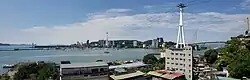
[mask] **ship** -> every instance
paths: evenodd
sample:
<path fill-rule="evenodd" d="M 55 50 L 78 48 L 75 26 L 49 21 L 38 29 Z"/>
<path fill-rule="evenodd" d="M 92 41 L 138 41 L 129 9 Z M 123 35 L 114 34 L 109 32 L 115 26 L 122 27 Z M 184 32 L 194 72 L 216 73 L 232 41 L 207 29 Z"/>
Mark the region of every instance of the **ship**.
<path fill-rule="evenodd" d="M 2 68 L 14 68 L 14 65 L 6 64 L 2 66 L 4 67 Z"/>

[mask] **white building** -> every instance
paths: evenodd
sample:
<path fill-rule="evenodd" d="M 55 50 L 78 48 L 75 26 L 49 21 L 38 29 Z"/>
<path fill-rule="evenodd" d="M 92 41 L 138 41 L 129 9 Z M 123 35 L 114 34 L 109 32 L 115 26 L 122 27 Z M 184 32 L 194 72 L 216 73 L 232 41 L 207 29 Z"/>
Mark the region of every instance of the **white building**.
<path fill-rule="evenodd" d="M 136 47 L 137 47 L 137 41 L 133 41 L 133 46 Z"/>
<path fill-rule="evenodd" d="M 187 46 L 183 48 L 172 48 L 166 49 L 165 54 L 165 69 L 170 70 L 172 70 L 185 74 L 186 79 L 188 80 L 192 80 L 192 76 L 193 72 L 192 70 L 193 64 L 192 66 L 193 60 L 193 51 L 191 46 Z"/>
<path fill-rule="evenodd" d="M 109 67 L 107 63 L 101 62 L 96 62 L 92 63 L 79 63 L 65 64 L 61 64 L 60 67 L 60 80 L 109 80 Z"/>
<path fill-rule="evenodd" d="M 152 41 L 151 48 L 158 48 L 158 43 L 160 42 L 156 39 L 153 39 Z"/>

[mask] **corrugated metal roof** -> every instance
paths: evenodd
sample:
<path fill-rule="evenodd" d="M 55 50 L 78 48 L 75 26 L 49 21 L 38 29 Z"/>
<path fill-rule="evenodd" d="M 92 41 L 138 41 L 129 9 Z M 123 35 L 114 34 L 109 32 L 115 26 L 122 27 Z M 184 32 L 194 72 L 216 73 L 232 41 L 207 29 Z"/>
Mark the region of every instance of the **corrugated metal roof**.
<path fill-rule="evenodd" d="M 91 63 L 78 63 L 64 64 L 60 64 L 60 68 L 74 68 L 85 67 L 89 67 L 102 66 L 108 66 L 108 64 L 103 62 L 95 62 Z"/>
<path fill-rule="evenodd" d="M 136 63 L 131 63 L 125 64 L 114 66 L 110 66 L 109 69 L 122 68 L 136 67 L 147 66 L 149 64 L 145 64 L 142 62 L 134 62 Z"/>
<path fill-rule="evenodd" d="M 131 78 L 144 75 L 145 73 L 138 71 L 134 73 L 132 73 L 121 75 L 116 75 L 118 76 L 112 75 L 110 77 L 115 80 L 119 80 L 124 79 Z"/>

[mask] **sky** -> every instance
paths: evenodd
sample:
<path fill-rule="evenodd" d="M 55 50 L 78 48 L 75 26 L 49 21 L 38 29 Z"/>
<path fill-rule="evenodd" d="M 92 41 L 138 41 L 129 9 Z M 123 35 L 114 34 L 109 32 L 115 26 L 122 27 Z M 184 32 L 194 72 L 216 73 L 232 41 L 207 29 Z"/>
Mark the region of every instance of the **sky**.
<path fill-rule="evenodd" d="M 144 41 L 159 37 L 163 37 L 165 41 L 176 41 L 177 37 L 177 33 L 179 16 L 179 9 L 175 6 L 180 3 L 183 3 L 188 6 L 184 9 L 184 21 L 185 39 L 187 43 L 210 41 L 224 41 L 230 39 L 230 37 L 244 33 L 246 29 L 246 16 L 250 17 L 250 0 L 0 0 L 0 43 L 29 44 L 33 43 L 40 44 L 70 44 L 78 42 L 76 41 L 85 42 L 88 40 L 93 41 L 105 39 L 105 33 L 108 32 L 110 40 L 124 39 L 135 40 L 135 39 Z"/>

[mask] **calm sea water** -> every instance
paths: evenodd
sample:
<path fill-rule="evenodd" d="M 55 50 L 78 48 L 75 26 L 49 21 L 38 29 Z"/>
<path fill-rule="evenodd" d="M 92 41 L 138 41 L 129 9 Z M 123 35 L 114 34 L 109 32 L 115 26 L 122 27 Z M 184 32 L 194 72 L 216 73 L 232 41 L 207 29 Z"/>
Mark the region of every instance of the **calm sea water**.
<path fill-rule="evenodd" d="M 149 53 L 157 52 L 156 50 L 146 49 L 122 49 L 118 50 L 114 49 L 109 49 L 107 50 L 111 53 L 108 54 L 105 54 L 103 49 L 87 49 L 83 50 L 77 49 L 67 49 L 65 50 L 32 50 L 14 51 L 0 51 L 0 65 L 2 68 L 2 65 L 7 64 L 14 64 L 19 62 L 28 61 L 52 61 L 58 63 L 60 63 L 60 61 L 67 60 L 71 61 L 72 63 L 77 62 L 94 62 L 97 60 L 111 61 L 120 60 L 125 60 L 142 59 L 144 55 L 148 54 Z M 0 49 L 12 49 L 17 47 L 21 48 L 20 47 L 26 48 L 23 46 L 14 46 L 8 47 L 4 46 L 0 46 Z M 1 68 L 0 71 L 1 73 L 6 72 L 6 70 Z"/>

